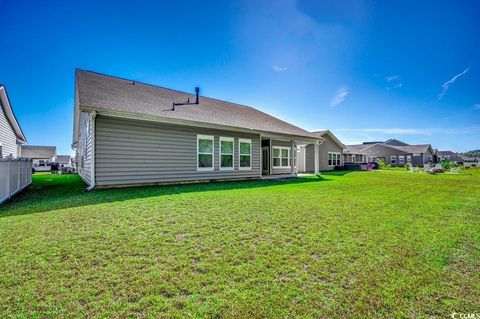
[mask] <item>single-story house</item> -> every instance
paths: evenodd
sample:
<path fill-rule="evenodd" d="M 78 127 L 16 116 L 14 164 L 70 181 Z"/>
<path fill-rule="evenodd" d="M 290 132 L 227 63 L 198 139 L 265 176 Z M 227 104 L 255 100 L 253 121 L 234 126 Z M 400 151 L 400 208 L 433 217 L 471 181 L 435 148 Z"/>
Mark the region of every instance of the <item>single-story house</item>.
<path fill-rule="evenodd" d="M 16 158 L 20 157 L 20 147 L 27 142 L 25 137 L 12 109 L 5 86 L 0 84 L 0 158 L 4 158 L 9 157 Z"/>
<path fill-rule="evenodd" d="M 463 159 L 461 155 L 457 153 L 450 151 L 438 151 L 438 160 L 441 161 L 448 161 L 462 163 L 463 161 Z"/>
<path fill-rule="evenodd" d="M 89 188 L 136 185 L 177 183 L 220 180 L 255 179 L 272 177 L 295 176 L 297 172 L 296 161 L 296 145 L 313 144 L 315 148 L 324 139 L 303 129 L 276 118 L 252 107 L 201 96 L 197 88 L 195 95 L 157 86 L 83 70 L 76 70 L 75 81 L 74 126 L 72 147 L 76 152 L 77 171 Z"/>
<path fill-rule="evenodd" d="M 32 159 L 32 166 L 34 170 L 38 172 L 43 171 L 51 171 L 51 163 L 56 161 L 56 146 L 45 146 L 25 145 L 21 145 L 21 157 L 28 158 Z"/>
<path fill-rule="evenodd" d="M 410 163 L 414 166 L 422 166 L 427 163 L 434 163 L 434 151 L 430 144 L 411 145 L 395 139 L 391 139 L 383 142 L 366 142 L 362 144 L 352 145 L 347 145 L 345 152 L 345 154 L 352 154 L 365 156 L 367 162 L 381 161 L 388 165 L 397 166 L 403 166 L 407 163 Z"/>
<path fill-rule="evenodd" d="M 318 167 L 320 171 L 324 171 L 333 170 L 337 167 L 343 166 L 343 151 L 345 146 L 330 130 L 325 130 L 321 131 L 316 131 L 311 133 L 324 139 L 317 149 Z M 315 144 L 299 145 L 298 154 L 298 172 L 313 172 L 315 169 Z"/>
<path fill-rule="evenodd" d="M 60 168 L 63 167 L 73 167 L 70 155 L 57 155 L 55 161 L 55 162 L 59 164 Z"/>

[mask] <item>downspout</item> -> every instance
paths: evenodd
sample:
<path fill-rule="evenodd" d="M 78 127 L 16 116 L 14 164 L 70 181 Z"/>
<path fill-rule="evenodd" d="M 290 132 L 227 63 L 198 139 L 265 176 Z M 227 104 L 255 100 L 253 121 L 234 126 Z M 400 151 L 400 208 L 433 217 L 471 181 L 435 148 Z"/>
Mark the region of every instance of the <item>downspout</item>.
<path fill-rule="evenodd" d="M 87 191 L 90 191 L 95 188 L 95 146 L 96 142 L 95 135 L 95 131 L 96 115 L 97 115 L 96 111 L 93 111 L 91 117 L 91 126 L 92 124 L 91 131 L 91 180 L 90 185 L 87 189 Z"/>

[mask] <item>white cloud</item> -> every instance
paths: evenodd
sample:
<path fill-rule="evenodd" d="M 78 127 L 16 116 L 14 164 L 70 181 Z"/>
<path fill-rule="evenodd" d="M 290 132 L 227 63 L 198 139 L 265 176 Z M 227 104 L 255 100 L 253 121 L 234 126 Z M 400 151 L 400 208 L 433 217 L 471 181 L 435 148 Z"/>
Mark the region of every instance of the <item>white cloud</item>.
<path fill-rule="evenodd" d="M 272 69 L 276 72 L 284 72 L 284 71 L 288 70 L 288 67 L 282 66 L 275 64 L 273 66 L 272 64 Z"/>
<path fill-rule="evenodd" d="M 479 109 L 480 111 L 480 104 L 474 104 L 473 107 L 475 109 Z"/>
<path fill-rule="evenodd" d="M 399 76 L 397 75 L 390 75 L 392 76 L 388 76 L 384 78 L 387 82 L 389 82 L 399 79 Z"/>
<path fill-rule="evenodd" d="M 346 88 L 341 88 L 337 90 L 334 96 L 330 102 L 330 107 L 335 107 L 344 102 L 349 92 Z"/>
<path fill-rule="evenodd" d="M 444 96 L 450 85 L 454 83 L 458 78 L 466 74 L 469 70 L 469 67 L 462 72 L 456 75 L 449 80 L 445 82 L 442 86 L 442 90 L 440 94 L 438 96 L 438 100 L 441 100 Z"/>

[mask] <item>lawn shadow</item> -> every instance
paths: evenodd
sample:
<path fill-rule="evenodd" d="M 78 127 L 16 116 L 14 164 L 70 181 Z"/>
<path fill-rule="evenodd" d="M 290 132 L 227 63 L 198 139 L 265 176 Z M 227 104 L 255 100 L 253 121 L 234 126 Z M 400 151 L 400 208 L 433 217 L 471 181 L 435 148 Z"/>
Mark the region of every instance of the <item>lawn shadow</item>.
<path fill-rule="evenodd" d="M 86 186 L 78 175 L 66 175 L 36 174 L 30 187 L 20 194 L 0 206 L 0 218 L 21 215 L 46 212 L 64 208 L 85 206 L 103 203 L 118 202 L 134 199 L 166 195 L 164 196 L 186 193 L 231 190 L 261 188 L 282 185 L 289 185 L 322 182 L 332 180 L 323 176 L 310 175 L 301 177 L 277 179 L 213 182 L 208 182 L 191 184 L 169 185 L 145 186 L 104 189 L 100 189 L 89 192 L 85 191 Z"/>

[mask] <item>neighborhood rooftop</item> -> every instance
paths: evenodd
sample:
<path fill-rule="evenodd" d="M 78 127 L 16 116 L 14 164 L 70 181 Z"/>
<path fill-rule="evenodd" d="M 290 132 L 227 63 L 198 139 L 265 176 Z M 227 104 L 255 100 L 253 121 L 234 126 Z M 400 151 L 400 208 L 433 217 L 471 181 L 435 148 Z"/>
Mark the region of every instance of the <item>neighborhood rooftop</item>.
<path fill-rule="evenodd" d="M 78 98 L 77 104 L 83 109 L 88 108 L 92 110 L 96 110 L 125 113 L 176 120 L 217 125 L 263 132 L 270 132 L 301 137 L 316 138 L 312 133 L 267 114 L 252 107 L 237 104 L 201 96 L 199 100 L 199 104 L 181 105 L 172 110 L 172 103 L 195 102 L 195 95 L 174 90 L 88 71 L 76 69 L 76 83 Z"/>
<path fill-rule="evenodd" d="M 54 146 L 42 146 L 26 145 L 22 145 L 21 148 L 21 157 L 28 158 L 51 158 L 55 156 L 56 154 L 56 147 Z"/>

